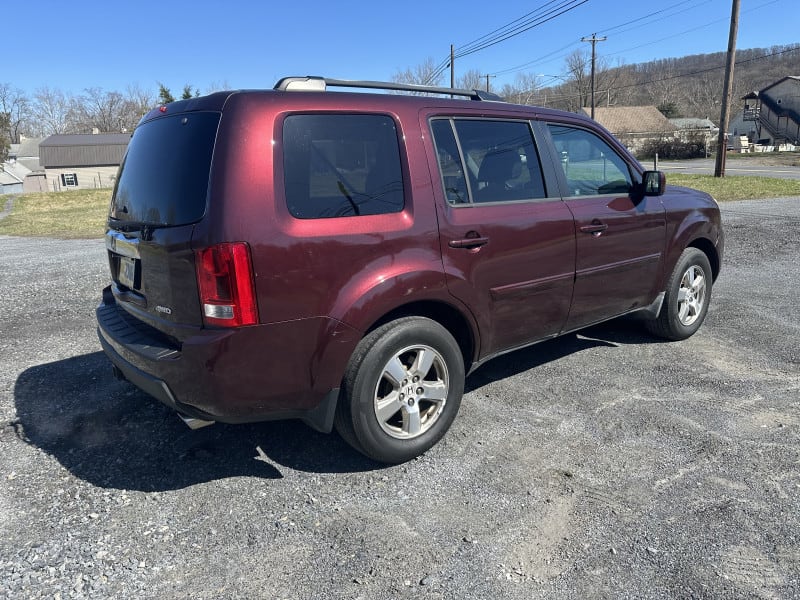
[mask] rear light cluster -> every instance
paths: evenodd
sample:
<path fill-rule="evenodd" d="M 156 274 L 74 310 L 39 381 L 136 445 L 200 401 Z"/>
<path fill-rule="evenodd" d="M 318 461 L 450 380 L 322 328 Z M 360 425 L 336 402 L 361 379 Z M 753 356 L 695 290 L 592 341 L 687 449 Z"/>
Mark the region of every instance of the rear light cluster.
<path fill-rule="evenodd" d="M 233 327 L 255 324 L 259 321 L 251 256 L 248 244 L 241 242 L 220 244 L 196 251 L 196 266 L 200 297 L 205 325 Z"/>

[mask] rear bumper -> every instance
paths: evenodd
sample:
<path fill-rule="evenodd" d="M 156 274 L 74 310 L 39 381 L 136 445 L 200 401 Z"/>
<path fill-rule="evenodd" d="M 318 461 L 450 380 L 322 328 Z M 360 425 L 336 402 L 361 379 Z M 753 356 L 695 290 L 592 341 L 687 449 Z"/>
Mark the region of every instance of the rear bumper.
<path fill-rule="evenodd" d="M 111 293 L 103 293 L 103 301 L 97 308 L 98 335 L 104 352 L 127 379 L 143 391 L 182 414 L 200 419 L 234 423 L 299 418 L 316 430 L 331 432 L 341 377 L 348 357 L 351 337 L 353 348 L 357 342 L 355 334 L 337 322 L 327 319 L 309 319 L 228 330 L 195 329 L 184 341 L 175 340 L 134 317 L 118 304 Z M 318 351 L 316 347 L 320 339 L 330 339 L 327 351 Z"/>

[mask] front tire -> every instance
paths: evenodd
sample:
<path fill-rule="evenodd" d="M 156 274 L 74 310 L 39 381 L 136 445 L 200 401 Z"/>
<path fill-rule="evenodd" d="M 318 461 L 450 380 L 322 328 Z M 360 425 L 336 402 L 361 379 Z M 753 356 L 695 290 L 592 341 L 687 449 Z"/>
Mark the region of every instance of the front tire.
<path fill-rule="evenodd" d="M 706 316 L 711 296 L 713 275 L 707 255 L 698 249 L 691 247 L 683 251 L 669 279 L 662 308 L 657 318 L 646 322 L 647 329 L 656 336 L 675 341 L 688 338 L 698 330 Z"/>
<path fill-rule="evenodd" d="M 458 411 L 463 393 L 465 375 L 463 355 L 453 336 L 437 322 L 421 317 L 406 317 L 383 325 L 366 336 L 358 345 L 345 374 L 335 420 L 336 429 L 344 439 L 356 449 L 374 460 L 389 463 L 401 463 L 420 455 L 438 442 L 450 427 Z"/>

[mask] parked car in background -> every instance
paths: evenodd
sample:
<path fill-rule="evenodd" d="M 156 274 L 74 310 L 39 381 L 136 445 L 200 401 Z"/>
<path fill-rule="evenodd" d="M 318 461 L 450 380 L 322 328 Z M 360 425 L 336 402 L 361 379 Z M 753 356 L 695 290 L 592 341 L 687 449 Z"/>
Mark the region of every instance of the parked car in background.
<path fill-rule="evenodd" d="M 273 90 L 222 92 L 163 105 L 144 117 L 132 136 L 111 201 L 106 240 L 111 279 L 97 312 L 100 340 L 118 375 L 175 409 L 191 424 L 298 418 L 322 432 L 335 428 L 352 446 L 375 460 L 393 463 L 409 460 L 430 448 L 444 435 L 457 414 L 467 373 L 495 356 L 623 315 L 638 314 L 654 334 L 673 341 L 690 337 L 702 324 L 722 261 L 723 235 L 717 203 L 706 193 L 666 185 L 663 172 L 647 171 L 605 130 L 586 116 L 508 103 L 481 92 L 304 77 L 282 79 Z M 374 88 L 427 93 L 423 95 L 375 93 Z M 370 92 L 334 92 L 333 87 L 359 88 Z"/>

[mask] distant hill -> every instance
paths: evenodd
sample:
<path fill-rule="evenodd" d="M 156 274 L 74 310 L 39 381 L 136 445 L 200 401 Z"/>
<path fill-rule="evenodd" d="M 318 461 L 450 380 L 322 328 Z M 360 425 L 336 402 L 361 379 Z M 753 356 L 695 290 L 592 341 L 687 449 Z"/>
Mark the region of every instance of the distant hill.
<path fill-rule="evenodd" d="M 719 52 L 656 60 L 651 62 L 605 68 L 599 60 L 595 88 L 595 106 L 618 105 L 657 105 L 671 117 L 707 117 L 717 123 L 720 115 L 727 52 Z M 738 50 L 736 56 L 732 112 L 738 111 L 742 105 L 740 98 L 749 92 L 759 90 L 784 77 L 791 75 L 800 76 L 800 43 L 783 46 Z M 590 106 L 590 90 L 588 57 L 584 54 L 570 57 L 571 80 L 560 85 L 542 90 L 532 99 L 532 103 L 544 104 L 576 112 L 583 106 Z"/>

